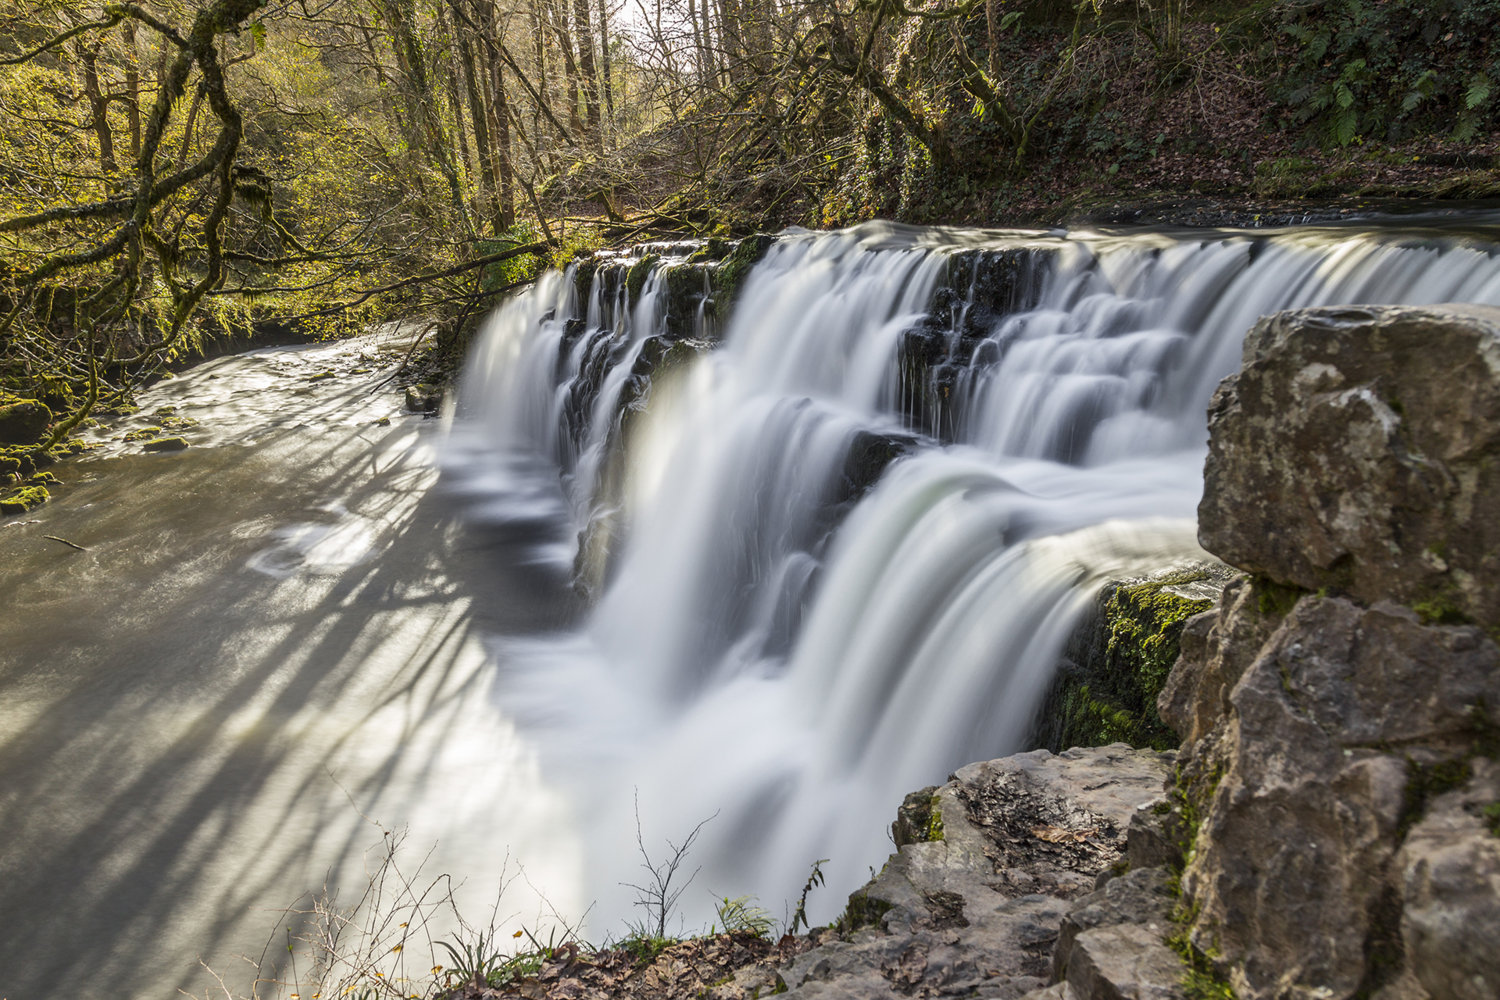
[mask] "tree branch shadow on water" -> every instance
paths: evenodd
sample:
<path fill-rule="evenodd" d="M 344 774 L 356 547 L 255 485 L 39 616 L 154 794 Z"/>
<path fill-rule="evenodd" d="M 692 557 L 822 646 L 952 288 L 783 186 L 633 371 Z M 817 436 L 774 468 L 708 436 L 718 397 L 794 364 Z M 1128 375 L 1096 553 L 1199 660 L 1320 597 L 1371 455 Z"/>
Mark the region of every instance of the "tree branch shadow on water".
<path fill-rule="evenodd" d="M 440 768 L 433 745 L 415 739 L 418 728 L 443 725 L 485 692 L 488 679 L 463 658 L 481 617 L 487 629 L 553 629 L 572 613 L 532 580 L 505 579 L 503 551 L 493 545 L 466 551 L 450 502 L 430 489 L 431 475 L 399 453 L 371 480 L 368 464 L 385 456 L 342 439 L 301 453 L 312 473 L 289 483 L 252 450 L 211 449 L 173 467 L 155 466 L 130 482 L 105 481 L 76 489 L 78 503 L 105 502 L 104 512 L 48 511 L 49 517 L 119 533 L 129 544 L 90 543 L 90 564 L 49 566 L 40 585 L 44 599 L 0 591 L 17 616 L 64 593 L 64 617 L 78 625 L 49 642 L 29 639 L 17 655 L 57 664 L 63 690 L 0 741 L 4 811 L 17 835 L 0 854 L 0 966 L 9 995 L 44 996 L 62 987 L 81 989 L 77 940 L 91 942 L 86 979 L 106 988 L 163 979 L 164 935 L 191 924 L 200 954 L 217 955 L 236 937 L 249 909 L 276 895 L 288 876 L 276 864 L 230 872 L 236 858 L 280 858 L 295 870 L 317 849 L 319 866 L 335 870 L 360 857 L 368 835 L 356 824 L 329 852 L 327 832 L 349 826 L 318 768 L 303 766 L 309 733 L 325 757 L 356 747 L 372 761 L 350 786 L 361 802 L 385 802 L 398 775 L 426 781 Z M 208 525 L 253 523 L 326 497 L 381 520 L 380 558 L 311 585 L 270 580 L 243 567 L 257 541 L 214 534 Z M 129 490 L 149 478 L 154 489 L 218 504 L 210 519 L 199 504 L 160 510 Z M 214 482 L 228 467 L 250 463 L 265 488 L 225 498 Z M 382 711 L 403 721 L 373 745 L 369 725 Z M 370 692 L 369 663 L 382 663 L 382 682 Z M 0 683 L 24 670 L 0 670 Z"/>

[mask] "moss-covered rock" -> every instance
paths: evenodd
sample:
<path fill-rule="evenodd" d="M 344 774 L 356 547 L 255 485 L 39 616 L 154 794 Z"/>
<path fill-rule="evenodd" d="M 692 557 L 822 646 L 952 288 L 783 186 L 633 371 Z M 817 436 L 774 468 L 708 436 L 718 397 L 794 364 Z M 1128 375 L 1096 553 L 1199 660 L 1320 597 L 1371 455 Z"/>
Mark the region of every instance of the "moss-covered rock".
<path fill-rule="evenodd" d="M 1157 698 L 1178 656 L 1183 627 L 1188 618 L 1212 607 L 1226 571 L 1209 565 L 1150 579 L 1108 584 L 1097 598 L 1094 612 L 1071 637 L 1062 668 L 1039 714 L 1033 742 L 1055 751 L 1074 746 L 1099 746 L 1119 742 L 1162 750 L 1176 748 L 1180 738 L 1158 715 Z"/>
<path fill-rule="evenodd" d="M 423 383 L 407 386 L 404 395 L 405 406 L 410 412 L 427 413 L 436 412 L 440 407 L 443 394 L 441 387 Z"/>
<path fill-rule="evenodd" d="M 30 485 L 22 488 L 0 500 L 0 514 L 11 515 L 22 514 L 50 500 L 50 495 L 45 487 L 40 485 Z"/>
<path fill-rule="evenodd" d="M 733 245 L 728 241 L 718 237 L 712 237 L 707 240 L 702 247 L 689 256 L 688 263 L 692 264 L 716 262 L 721 261 L 733 251 Z"/>
<path fill-rule="evenodd" d="M 627 301 L 630 308 L 634 308 L 638 303 L 647 280 L 653 269 L 659 264 L 661 259 L 659 255 L 648 253 L 635 262 L 629 269 L 626 279 Z"/>
<path fill-rule="evenodd" d="M 711 273 L 706 267 L 689 264 L 669 266 L 661 276 L 667 290 L 667 305 L 665 319 L 666 332 L 669 337 L 677 339 L 692 337 L 698 334 L 698 315 L 700 307 L 712 294 Z"/>
<path fill-rule="evenodd" d="M 0 443 L 13 444 L 30 444 L 40 439 L 45 433 L 53 418 L 52 411 L 43 403 L 34 399 L 12 399 L 0 405 Z"/>
<path fill-rule="evenodd" d="M 189 443 L 184 438 L 175 436 L 173 437 L 159 437 L 146 441 L 142 446 L 146 452 L 165 452 L 180 451 L 189 447 Z"/>
<path fill-rule="evenodd" d="M 717 318 L 722 324 L 727 321 L 740 290 L 753 265 L 763 258 L 775 241 L 774 237 L 767 234 L 759 234 L 743 239 L 728 256 L 723 259 L 713 274 L 714 301 Z"/>

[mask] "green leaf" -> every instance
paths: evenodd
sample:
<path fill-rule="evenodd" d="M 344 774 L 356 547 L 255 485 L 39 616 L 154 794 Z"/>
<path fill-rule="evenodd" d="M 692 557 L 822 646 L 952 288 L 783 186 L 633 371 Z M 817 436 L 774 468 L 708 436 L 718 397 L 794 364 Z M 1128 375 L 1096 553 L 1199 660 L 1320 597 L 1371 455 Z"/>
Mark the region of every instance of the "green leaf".
<path fill-rule="evenodd" d="M 1021 11 L 1012 11 L 1002 18 L 998 29 L 1003 32 L 1009 30 L 1021 17 Z"/>
<path fill-rule="evenodd" d="M 1466 108 L 1470 110 L 1476 109 L 1487 101 L 1491 94 L 1492 84 L 1488 77 L 1481 73 L 1472 78 L 1468 87 L 1465 100 Z"/>
<path fill-rule="evenodd" d="M 1339 108 L 1346 109 L 1350 108 L 1354 102 L 1354 95 L 1347 85 L 1341 83 L 1335 84 L 1335 92 L 1336 102 Z"/>
<path fill-rule="evenodd" d="M 257 49 L 264 49 L 266 42 L 266 29 L 263 21 L 254 21 L 249 26 L 249 30 L 253 41 Z"/>
<path fill-rule="evenodd" d="M 1337 114 L 1333 122 L 1334 137 L 1340 146 L 1347 146 L 1356 136 L 1357 115 L 1347 107 Z"/>

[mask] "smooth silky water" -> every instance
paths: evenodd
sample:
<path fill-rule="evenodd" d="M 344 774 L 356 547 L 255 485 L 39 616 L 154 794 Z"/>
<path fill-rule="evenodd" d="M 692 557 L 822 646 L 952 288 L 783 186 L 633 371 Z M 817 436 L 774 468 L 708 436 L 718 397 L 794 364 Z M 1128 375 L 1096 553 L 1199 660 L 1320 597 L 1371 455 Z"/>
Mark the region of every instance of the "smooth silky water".
<path fill-rule="evenodd" d="M 885 832 L 902 797 L 966 762 L 1017 750 L 1069 631 L 1104 581 L 1204 557 L 1194 542 L 1208 399 L 1258 316 L 1284 307 L 1357 302 L 1500 302 L 1500 219 L 1477 218 L 1460 231 L 1427 221 L 1246 233 L 1000 233 L 869 226 L 838 234 L 788 233 L 752 271 L 722 332 L 707 307 L 689 325 L 722 345 L 643 381 L 633 373 L 661 353 L 669 285 L 656 270 L 631 308 L 619 264 L 581 290 L 569 275 L 550 274 L 491 317 L 472 357 L 451 431 L 398 410 L 375 374 L 312 382 L 322 370 L 358 367 L 368 344 L 267 351 L 210 363 L 148 392 L 145 410 L 171 403 L 203 421 L 186 453 L 141 457 L 115 448 L 57 470 L 69 485 L 52 504 L 0 525 L 0 997 L 222 995 L 208 965 L 238 994 L 262 971 L 285 977 L 312 956 L 285 950 L 287 926 L 325 886 L 349 906 L 382 856 L 385 830 L 406 832 L 405 871 L 453 874 L 466 918 L 486 926 L 503 873 L 513 875 L 494 915 L 501 928 L 585 918 L 596 942 L 644 917 L 620 883 L 641 881 L 636 831 L 655 856 L 707 819 L 685 870 L 699 869 L 671 929 L 706 927 L 719 897 L 752 894 L 777 917 L 820 858 L 829 883 L 809 900 L 814 920 L 828 919 L 891 848 Z M 965 282 L 976 250 L 1011 254 L 1009 307 L 992 316 Z M 421 975 L 434 957 L 422 936 L 385 958 L 387 975 Z M 940 358 L 941 378 L 902 363 L 916 329 Z M 424 934 L 460 934 L 452 917 L 434 917 Z M 658 247 L 668 264 L 689 250 Z"/>
<path fill-rule="evenodd" d="M 540 749 L 543 773 L 571 794 L 587 838 L 585 887 L 598 933 L 644 917 L 624 883 L 641 880 L 635 827 L 656 857 L 706 819 L 688 868 L 702 867 L 677 916 L 689 930 L 713 921 L 715 900 L 749 894 L 779 917 L 820 858 L 830 886 L 811 901 L 813 919 L 829 919 L 891 848 L 886 831 L 902 797 L 967 762 L 1019 750 L 1068 634 L 1103 582 L 1206 557 L 1194 541 L 1209 400 L 1218 381 L 1237 367 L 1243 335 L 1260 316 L 1285 308 L 1350 303 L 1500 302 L 1499 231 L 1471 224 L 1463 235 L 1419 222 L 1400 227 L 1330 226 L 1269 232 L 1032 234 L 909 229 L 876 223 L 840 233 L 788 233 L 751 272 L 718 347 L 659 380 L 625 436 L 616 418 L 619 389 L 647 338 L 665 331 L 667 282 L 647 283 L 632 314 L 602 267 L 583 297 L 572 275 L 551 275 L 492 317 L 467 374 L 451 455 L 455 479 L 482 517 L 525 521 L 548 496 L 558 566 L 599 583 L 585 622 L 564 634 L 491 644 L 502 669 L 494 692 Z M 939 288 L 973 267 L 973 251 L 1011 254 L 1010 309 L 973 332 L 973 287 Z M 945 341 L 946 379 L 923 388 L 902 359 L 902 339 L 917 326 Z M 850 496 L 847 462 L 873 436 L 901 450 L 871 490 Z M 602 520 L 610 523 L 608 552 L 574 543 Z M 623 481 L 600 481 L 610 450 L 623 451 Z M 591 352 L 616 364 L 603 379 L 584 362 Z"/>

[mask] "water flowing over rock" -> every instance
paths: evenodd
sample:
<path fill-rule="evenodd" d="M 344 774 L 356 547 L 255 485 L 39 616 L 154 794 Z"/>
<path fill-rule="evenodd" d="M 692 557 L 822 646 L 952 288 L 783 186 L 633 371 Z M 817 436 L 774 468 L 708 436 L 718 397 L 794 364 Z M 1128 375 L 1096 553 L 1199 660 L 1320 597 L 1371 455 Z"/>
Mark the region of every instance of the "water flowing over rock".
<path fill-rule="evenodd" d="M 492 318 L 460 395 L 448 484 L 471 499 L 474 516 L 535 541 L 536 563 L 576 582 L 589 607 L 585 625 L 568 634 L 495 644 L 506 671 L 495 698 L 512 709 L 595 833 L 590 880 L 605 925 L 630 918 L 629 896 L 616 887 L 632 873 L 636 796 L 646 843 L 680 836 L 711 815 L 696 849 L 714 894 L 793 897 L 813 859 L 822 858 L 836 900 L 887 850 L 878 830 L 904 796 L 967 762 L 1021 749 L 1066 641 L 1104 583 L 1203 561 L 1192 513 L 1199 496 L 1205 411 L 1219 380 L 1238 366 L 1243 335 L 1261 316 L 1288 308 L 1380 301 L 1500 303 L 1500 272 L 1490 247 L 1429 230 L 1396 233 L 1334 227 L 1268 234 L 978 233 L 872 225 L 840 233 L 789 233 L 728 249 L 661 244 L 550 276 Z M 1167 723 L 1202 735 L 1226 700 L 1245 663 L 1226 648 L 1216 677 L 1177 684 Z M 710 923 L 713 911 L 684 897 L 686 923 Z M 1203 624 L 1190 622 L 1182 642 L 1208 648 Z M 832 918 L 838 904 L 812 899 L 813 920 Z"/>

